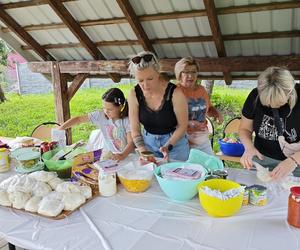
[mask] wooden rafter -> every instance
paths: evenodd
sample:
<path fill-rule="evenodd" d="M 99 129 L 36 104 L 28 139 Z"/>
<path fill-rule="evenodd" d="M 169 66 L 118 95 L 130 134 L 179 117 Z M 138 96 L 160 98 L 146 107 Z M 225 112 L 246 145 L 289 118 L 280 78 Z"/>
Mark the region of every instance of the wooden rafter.
<path fill-rule="evenodd" d="M 164 20 L 180 18 L 189 18 L 202 16 L 206 16 L 206 11 L 204 10 L 194 10 L 190 11 L 179 11 L 168 13 L 163 13 L 148 15 L 142 15 L 137 17 L 141 21 L 145 21 Z M 124 17 L 117 17 L 113 18 L 93 20 L 88 20 L 79 22 L 80 26 L 84 27 L 102 25 L 119 24 L 128 22 L 126 18 Z M 30 25 L 22 27 L 27 31 L 33 31 L 40 30 L 55 29 L 66 28 L 67 26 L 63 23 L 52 23 L 48 24 Z M 3 33 L 4 32 L 9 32 L 9 28 L 2 28 Z"/>
<path fill-rule="evenodd" d="M 221 8 L 217 8 L 217 13 L 220 15 L 239 13 L 253 12 L 266 11 L 283 9 L 300 8 L 300 2 L 297 0 L 282 2 L 274 2 L 258 4 L 245 5 L 233 6 Z M 48 4 L 47 0 L 31 0 L 19 2 L 3 4 L 2 7 L 4 9 L 11 9 L 18 8 L 29 7 Z M 180 18 L 200 16 L 205 16 L 206 14 L 205 10 L 194 10 L 192 11 L 178 12 L 174 12 L 172 18 Z M 160 20 L 164 19 L 158 16 L 163 14 L 155 14 L 153 15 L 146 15 L 145 18 L 147 19 L 147 16 L 153 16 L 153 18 L 157 15 L 157 19 L 152 19 L 151 20 Z M 61 0 L 61 2 L 71 2 L 77 0 Z M 168 13 L 167 12 L 165 16 L 170 15 L 171 17 L 173 13 Z M 145 21 L 149 21 L 149 20 L 142 20 Z M 183 15 L 185 16 L 178 16 Z M 141 18 L 142 16 L 138 17 Z"/>
<path fill-rule="evenodd" d="M 199 64 L 200 68 L 199 72 L 260 72 L 271 66 L 283 66 L 292 71 L 300 71 L 300 55 L 290 55 L 286 56 L 264 56 L 234 57 L 212 58 L 195 58 Z M 61 72 L 66 73 L 79 74 L 77 73 L 100 74 L 107 74 L 109 71 L 114 73 L 118 72 L 122 75 L 128 75 L 128 60 L 103 60 L 101 61 L 63 61 L 59 63 Z M 41 73 L 50 73 L 51 66 L 49 62 L 32 62 L 28 64 L 30 69 L 34 72 Z M 178 59 L 160 59 L 161 68 L 162 72 L 174 72 L 174 67 Z"/>
<path fill-rule="evenodd" d="M 213 39 L 216 47 L 218 56 L 221 57 L 226 57 L 226 53 L 224 44 L 222 36 L 220 29 L 218 18 L 215 6 L 214 1 L 208 0 L 203 0 L 207 14 L 207 15 L 211 30 Z M 231 72 L 225 71 L 223 73 L 225 82 L 227 85 L 231 84 L 232 80 L 230 73 Z"/>
<path fill-rule="evenodd" d="M 3 9 L 1 3 L 0 5 L 0 20 L 6 25 L 22 40 L 28 45 L 31 46 L 34 51 L 44 60 L 55 60 L 36 40 L 19 25 L 7 12 Z"/>
<path fill-rule="evenodd" d="M 74 79 L 72 83 L 68 88 L 68 100 L 70 101 L 77 91 L 81 86 L 85 80 L 88 76 L 88 74 L 86 73 L 79 73 L 81 74 L 77 74 Z"/>
<path fill-rule="evenodd" d="M 241 13 L 254 12 L 265 11 L 278 10 L 283 9 L 287 9 L 300 8 L 300 1 L 296 0 L 292 1 L 284 2 L 274 2 L 259 4 L 243 5 L 237 6 L 233 6 L 222 8 L 218 8 L 217 11 L 218 15 L 234 14 Z"/>
<path fill-rule="evenodd" d="M 271 39 L 280 38 L 285 38 L 300 37 L 300 30 L 293 30 L 291 31 L 265 32 L 255 33 L 238 34 L 224 35 L 222 37 L 224 41 L 243 40 Z M 212 36 L 196 36 L 192 37 L 182 37 L 170 38 L 152 39 L 150 40 L 152 44 L 166 44 L 181 43 L 185 43 L 206 42 L 213 41 Z M 140 44 L 138 40 L 120 40 L 116 41 L 103 41 L 95 42 L 96 45 L 101 47 L 110 46 L 123 46 L 136 45 Z M 67 44 L 49 44 L 43 45 L 44 49 L 49 49 L 76 48 L 83 46 L 79 43 L 71 43 Z M 24 50 L 30 50 L 33 49 L 29 46 L 20 46 Z"/>
<path fill-rule="evenodd" d="M 300 37 L 300 30 L 294 30 L 290 31 L 285 31 L 267 32 L 251 33 L 241 34 L 223 35 L 223 39 L 224 41 L 241 40 L 248 40 L 265 39 L 284 38 Z"/>
<path fill-rule="evenodd" d="M 170 38 L 156 39 L 152 39 L 150 40 L 152 44 L 162 44 L 179 43 L 200 42 L 205 42 L 212 41 L 212 36 L 197 36 L 195 37 L 188 37 Z M 96 45 L 101 47 L 106 46 L 120 46 L 137 45 L 141 43 L 137 40 L 123 40 L 119 41 L 103 41 L 95 42 Z M 47 44 L 43 46 L 46 49 L 57 49 L 66 48 L 81 47 L 83 46 L 79 43 L 73 43 L 69 44 Z M 22 49 L 27 50 L 32 49 L 28 46 L 22 46 Z"/>
<path fill-rule="evenodd" d="M 77 38 L 85 49 L 90 53 L 95 60 L 104 59 L 105 59 L 104 55 L 98 50 L 97 46 L 88 36 L 84 31 L 79 24 L 66 8 L 63 3 L 59 0 L 48 0 L 48 3 L 55 12 L 61 19 L 64 23 L 71 31 Z M 108 76 L 115 82 L 119 82 L 120 78 L 117 74 L 112 74 Z"/>
<path fill-rule="evenodd" d="M 123 12 L 126 18 L 134 32 L 141 44 L 144 49 L 145 50 L 155 52 L 153 47 L 149 39 L 140 22 L 136 14 L 129 1 L 127 0 L 116 0 L 119 6 Z"/>
<path fill-rule="evenodd" d="M 36 6 L 49 4 L 48 3 L 48 0 L 29 0 L 27 1 L 23 1 L 8 3 L 7 4 L 3 4 L 2 8 L 5 9 L 9 9 L 20 8 Z M 74 1 L 76 0 L 60 0 L 63 2 L 69 2 Z"/>
<path fill-rule="evenodd" d="M 65 24 L 77 38 L 83 46 L 92 56 L 95 60 L 99 59 L 103 59 L 105 58 L 94 43 L 93 42 L 82 29 L 78 22 L 77 22 L 64 5 L 60 0 L 48 0 L 48 3 L 55 12 Z"/>

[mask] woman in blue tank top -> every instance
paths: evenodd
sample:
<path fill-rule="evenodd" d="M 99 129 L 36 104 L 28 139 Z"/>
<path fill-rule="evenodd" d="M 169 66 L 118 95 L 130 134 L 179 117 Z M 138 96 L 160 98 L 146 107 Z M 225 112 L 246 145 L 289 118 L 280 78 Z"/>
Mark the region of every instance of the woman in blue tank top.
<path fill-rule="evenodd" d="M 188 121 L 188 111 L 186 99 L 181 91 L 173 84 L 167 81 L 161 77 L 159 72 L 160 66 L 157 59 L 153 53 L 144 51 L 131 58 L 129 65 L 130 74 L 135 77 L 137 84 L 131 91 L 128 98 L 129 108 L 129 116 L 131 127 L 133 140 L 139 152 L 148 151 L 152 151 L 156 157 L 163 157 L 168 159 L 184 161 L 188 159 L 189 147 L 186 132 Z M 143 131 L 141 133 L 141 123 L 143 126 Z"/>

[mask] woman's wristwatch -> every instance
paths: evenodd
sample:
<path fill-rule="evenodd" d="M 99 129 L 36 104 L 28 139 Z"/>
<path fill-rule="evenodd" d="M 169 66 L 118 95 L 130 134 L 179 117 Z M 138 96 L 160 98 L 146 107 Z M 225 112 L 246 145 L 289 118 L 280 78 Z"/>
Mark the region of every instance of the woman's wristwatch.
<path fill-rule="evenodd" d="M 169 152 L 170 151 L 172 150 L 174 146 L 172 144 L 168 144 L 167 148 Z"/>

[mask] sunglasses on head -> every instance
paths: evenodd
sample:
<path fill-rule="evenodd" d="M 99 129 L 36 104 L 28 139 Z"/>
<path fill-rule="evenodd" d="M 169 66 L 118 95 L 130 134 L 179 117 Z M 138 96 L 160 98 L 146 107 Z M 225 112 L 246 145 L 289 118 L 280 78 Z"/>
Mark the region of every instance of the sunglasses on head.
<path fill-rule="evenodd" d="M 146 62 L 150 62 L 153 58 L 153 55 L 151 54 L 146 54 L 142 56 L 136 56 L 131 59 L 131 60 L 134 64 L 138 64 L 140 63 L 142 59 Z"/>

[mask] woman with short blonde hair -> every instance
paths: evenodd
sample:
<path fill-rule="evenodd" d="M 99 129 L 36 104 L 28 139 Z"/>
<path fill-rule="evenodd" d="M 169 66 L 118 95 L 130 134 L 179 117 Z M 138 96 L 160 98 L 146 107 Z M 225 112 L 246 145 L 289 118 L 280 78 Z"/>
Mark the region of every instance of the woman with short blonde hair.
<path fill-rule="evenodd" d="M 220 124 L 223 120 L 221 113 L 213 106 L 207 93 L 204 87 L 197 83 L 197 77 L 199 69 L 199 65 L 195 59 L 191 57 L 185 57 L 178 61 L 175 65 L 175 73 L 178 84 L 177 83 L 178 88 L 182 90 L 187 100 L 188 104 L 188 111 L 189 119 L 187 132 L 190 146 L 198 149 L 208 154 L 213 155 L 212 145 L 209 139 L 209 133 L 207 125 L 206 116 L 210 116 L 218 120 Z"/>
<path fill-rule="evenodd" d="M 254 161 L 271 170 L 270 175 L 273 180 L 281 179 L 292 173 L 296 176 L 300 176 L 300 150 L 291 150 L 287 151 L 287 149 L 299 145 L 300 137 L 300 104 L 299 100 L 300 88 L 299 84 L 296 84 L 292 75 L 288 70 L 282 67 L 270 67 L 261 73 L 258 79 L 257 88 L 253 89 L 246 100 L 242 112 L 242 119 L 239 131 L 240 138 L 245 147 L 245 151 L 241 159 L 241 164 L 246 168 L 251 168 Z M 252 133 L 255 132 L 254 144 L 252 141 Z"/>
<path fill-rule="evenodd" d="M 143 51 L 130 59 L 129 66 L 130 74 L 134 76 L 137 83 L 135 87 L 130 91 L 128 99 L 129 107 L 129 115 L 132 132 L 133 140 L 140 153 L 144 151 L 152 151 L 156 157 L 162 157 L 175 160 L 186 161 L 189 154 L 189 147 L 187 138 L 185 134 L 186 132 L 188 120 L 187 111 L 187 104 L 183 94 L 174 84 L 165 80 L 165 77 L 161 77 L 159 72 L 160 68 L 159 62 L 154 54 L 150 52 Z M 141 132 L 141 123 L 144 128 Z"/>

